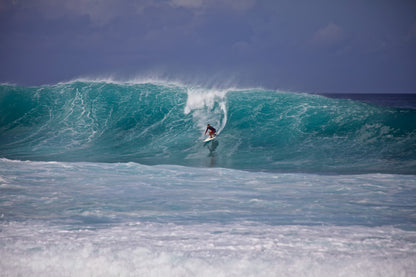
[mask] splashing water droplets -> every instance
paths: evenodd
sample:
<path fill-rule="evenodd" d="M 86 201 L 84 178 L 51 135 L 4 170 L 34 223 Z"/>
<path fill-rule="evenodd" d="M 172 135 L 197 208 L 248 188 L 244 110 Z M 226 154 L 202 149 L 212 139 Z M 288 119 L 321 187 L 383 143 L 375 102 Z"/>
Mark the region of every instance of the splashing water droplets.
<path fill-rule="evenodd" d="M 184 111 L 185 115 L 191 113 L 198 128 L 203 129 L 205 128 L 207 124 L 211 124 L 217 128 L 217 135 L 224 129 L 227 119 L 226 98 L 225 100 L 226 91 L 216 90 L 193 89 L 189 89 L 187 92 L 188 97 Z"/>

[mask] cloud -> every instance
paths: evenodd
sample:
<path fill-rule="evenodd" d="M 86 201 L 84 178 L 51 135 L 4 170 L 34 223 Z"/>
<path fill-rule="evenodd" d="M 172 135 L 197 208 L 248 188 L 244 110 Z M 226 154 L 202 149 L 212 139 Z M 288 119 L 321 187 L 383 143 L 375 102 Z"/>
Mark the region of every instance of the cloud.
<path fill-rule="evenodd" d="M 317 47 L 323 47 L 323 48 L 335 46 L 345 40 L 346 36 L 345 31 L 338 25 L 333 23 L 329 23 L 328 25 L 317 30 L 313 35 L 310 41 L 310 44 Z"/>
<path fill-rule="evenodd" d="M 254 0 L 229 0 L 227 1 L 223 1 L 227 4 L 234 10 L 241 11 L 246 11 L 250 9 L 255 5 L 256 1 Z"/>
<path fill-rule="evenodd" d="M 189 8 L 197 8 L 202 7 L 203 3 L 202 0 L 172 0 L 171 3 L 174 6 Z"/>
<path fill-rule="evenodd" d="M 129 0 L 98 0 L 94 1 L 88 0 L 70 0 L 72 1 L 61 0 L 0 0 L 0 11 L 11 13 L 16 12 L 23 13 L 27 13 L 31 11 L 37 12 L 41 16 L 48 19 L 61 17 L 82 16 L 88 15 L 95 24 L 102 25 L 109 23 L 117 17 L 123 17 L 133 15 L 139 15 L 146 7 L 159 7 L 164 5 L 167 6 L 166 2 L 161 2 L 157 0 L 137 0 L 133 1 Z"/>
<path fill-rule="evenodd" d="M 256 4 L 256 0 L 212 0 L 208 1 L 196 0 L 171 0 L 170 4 L 177 7 L 181 7 L 188 8 L 204 10 L 213 9 L 233 10 L 234 11 L 243 12 L 248 10 L 252 8 Z"/>
<path fill-rule="evenodd" d="M 416 21 L 410 5 L 400 7 L 386 0 L 384 5 L 375 6 L 365 2 L 343 1 L 335 3 L 319 0 L 313 3 L 305 0 L 303 5 L 284 0 L 73 0 L 0 0 L 0 59 L 3 63 L 0 69 L 0 81 L 13 81 L 27 84 L 51 82 L 85 74 L 118 73 L 133 74 L 155 68 L 170 74 L 209 76 L 217 72 L 225 72 L 224 76 L 243 72 L 242 80 L 272 87 L 286 87 L 311 90 L 349 89 L 354 78 L 356 86 L 370 87 L 371 82 L 380 87 L 392 78 L 390 86 L 394 88 L 416 87 L 414 79 L 414 46 L 416 42 Z M 332 75 L 332 88 L 328 81 L 321 82 L 321 76 Z M 360 73 L 364 71 L 374 76 L 363 80 Z"/>

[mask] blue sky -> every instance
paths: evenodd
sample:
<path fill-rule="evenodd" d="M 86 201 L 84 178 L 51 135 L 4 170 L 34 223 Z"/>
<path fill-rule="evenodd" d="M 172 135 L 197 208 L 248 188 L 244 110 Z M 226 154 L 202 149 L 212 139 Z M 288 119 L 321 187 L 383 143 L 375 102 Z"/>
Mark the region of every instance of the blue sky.
<path fill-rule="evenodd" d="M 109 0 L 0 0 L 0 81 L 25 85 L 48 84 L 80 78 L 102 78 L 111 76 L 123 80 L 157 76 L 162 78 L 213 85 L 230 84 L 245 87 L 261 86 L 266 88 L 308 92 L 335 93 L 416 92 L 416 1 L 402 0 L 305 0 L 149 0 L 145 1 Z"/>

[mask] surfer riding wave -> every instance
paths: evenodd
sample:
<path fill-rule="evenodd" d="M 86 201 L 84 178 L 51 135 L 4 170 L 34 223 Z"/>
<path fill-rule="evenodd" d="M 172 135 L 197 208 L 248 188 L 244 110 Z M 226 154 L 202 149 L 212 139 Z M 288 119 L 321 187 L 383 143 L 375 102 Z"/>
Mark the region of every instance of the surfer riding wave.
<path fill-rule="evenodd" d="M 208 124 L 204 134 L 205 136 L 208 131 L 208 133 L 210 138 L 212 138 L 216 136 L 216 129 L 209 124 Z"/>

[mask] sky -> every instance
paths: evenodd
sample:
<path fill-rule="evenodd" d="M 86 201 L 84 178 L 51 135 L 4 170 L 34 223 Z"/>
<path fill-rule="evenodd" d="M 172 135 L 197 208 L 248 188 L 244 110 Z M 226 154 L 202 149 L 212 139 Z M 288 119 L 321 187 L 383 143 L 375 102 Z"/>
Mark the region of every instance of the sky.
<path fill-rule="evenodd" d="M 408 0 L 145 0 L 0 0 L 0 82 L 27 86 L 58 83 L 81 78 L 109 78 L 127 80 L 150 77 L 218 86 L 226 84 L 243 87 L 259 87 L 282 90 L 317 93 L 416 93 L 416 1 Z"/>

